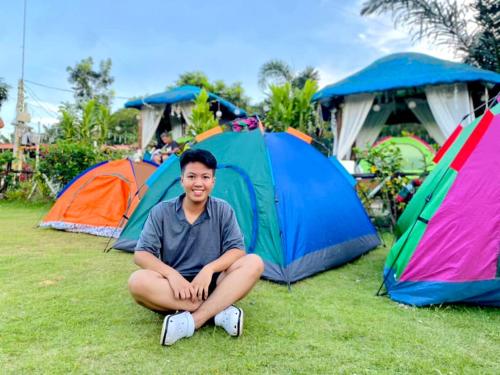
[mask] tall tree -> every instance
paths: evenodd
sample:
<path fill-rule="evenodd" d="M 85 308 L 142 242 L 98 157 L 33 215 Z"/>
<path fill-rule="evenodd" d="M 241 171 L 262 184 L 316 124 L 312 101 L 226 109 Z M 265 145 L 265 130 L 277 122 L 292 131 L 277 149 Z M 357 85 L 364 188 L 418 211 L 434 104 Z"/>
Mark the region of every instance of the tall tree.
<path fill-rule="evenodd" d="M 290 83 L 291 87 L 303 89 L 307 80 L 318 82 L 320 78 L 319 72 L 315 68 L 308 66 L 303 70 L 299 72 L 295 72 L 287 63 L 281 60 L 271 60 L 261 66 L 258 77 L 259 81 L 259 86 L 263 89 L 265 89 L 271 85 L 277 86 L 281 86 L 286 83 Z"/>
<path fill-rule="evenodd" d="M 6 101 L 8 98 L 8 92 L 9 86 L 5 83 L 4 83 L 2 78 L 0 78 L 0 109 L 4 101 Z"/>
<path fill-rule="evenodd" d="M 250 98 L 246 96 L 243 88 L 241 82 L 237 82 L 230 85 L 226 84 L 223 80 L 217 80 L 211 83 L 206 74 L 200 71 L 193 71 L 181 74 L 177 80 L 170 88 L 186 85 L 193 85 L 202 88 L 227 100 L 239 107 L 248 110 L 250 106 Z"/>
<path fill-rule="evenodd" d="M 173 86 L 170 86 L 170 88 L 181 86 L 188 85 L 196 86 L 210 91 L 212 90 L 212 86 L 206 74 L 200 71 L 193 71 L 187 72 L 181 74 Z"/>
<path fill-rule="evenodd" d="M 111 59 L 107 59 L 100 62 L 98 70 L 94 68 L 94 62 L 91 56 L 77 63 L 74 67 L 68 66 L 66 71 L 70 74 L 68 80 L 72 85 L 76 104 L 80 109 L 88 100 L 93 100 L 108 107 L 111 105 L 114 94 L 111 88 L 114 79 L 111 75 L 111 70 L 112 64 Z"/>
<path fill-rule="evenodd" d="M 364 15 L 390 13 L 396 25 L 408 27 L 412 39 L 416 41 L 428 38 L 437 44 L 450 46 L 466 62 L 482 68 L 500 72 L 500 0 L 476 0 L 465 6 L 456 1 L 448 0 L 368 0 L 362 5 L 361 14 Z M 468 13 L 472 13 L 472 19 L 468 18 Z"/>

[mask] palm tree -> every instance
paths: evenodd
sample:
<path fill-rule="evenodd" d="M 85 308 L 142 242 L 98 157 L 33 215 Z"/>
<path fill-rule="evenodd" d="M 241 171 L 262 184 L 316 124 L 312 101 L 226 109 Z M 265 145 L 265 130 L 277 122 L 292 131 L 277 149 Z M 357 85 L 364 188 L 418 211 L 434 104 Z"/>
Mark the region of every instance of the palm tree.
<path fill-rule="evenodd" d="M 271 84 L 280 86 L 286 83 L 290 83 L 292 87 L 301 89 L 304 88 L 306 80 L 318 82 L 320 77 L 318 71 L 314 68 L 308 65 L 303 71 L 295 72 L 285 61 L 274 59 L 276 60 L 271 60 L 261 66 L 259 73 L 259 86 L 264 90 Z"/>
<path fill-rule="evenodd" d="M 9 87 L 8 85 L 4 83 L 2 78 L 0 78 L 0 109 L 4 101 L 6 101 L 8 98 L 8 91 Z"/>
<path fill-rule="evenodd" d="M 361 15 L 391 13 L 396 25 L 408 27 L 411 36 L 415 41 L 427 38 L 438 44 L 451 46 L 467 62 L 482 68 L 500 72 L 500 0 L 475 0 L 472 4 L 465 6 L 451 0 L 366 0 L 362 6 Z M 472 12 L 473 16 L 472 21 L 467 18 L 467 12 Z"/>

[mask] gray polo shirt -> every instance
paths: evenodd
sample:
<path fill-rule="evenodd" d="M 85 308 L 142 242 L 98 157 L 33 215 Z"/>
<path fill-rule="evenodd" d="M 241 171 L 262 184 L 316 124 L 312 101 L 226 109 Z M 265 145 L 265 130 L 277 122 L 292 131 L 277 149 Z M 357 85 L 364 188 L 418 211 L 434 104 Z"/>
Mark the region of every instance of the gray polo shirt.
<path fill-rule="evenodd" d="M 175 269 L 184 276 L 194 276 L 207 264 L 215 260 L 230 249 L 238 249 L 245 250 L 245 247 L 242 234 L 238 225 L 234 211 L 228 203 L 218 198 L 209 197 L 204 211 L 193 224 L 188 223 L 181 204 L 186 194 L 182 195 L 175 199 L 159 203 L 152 208 L 142 231 L 135 250 L 149 252 L 157 257 L 165 263 Z"/>

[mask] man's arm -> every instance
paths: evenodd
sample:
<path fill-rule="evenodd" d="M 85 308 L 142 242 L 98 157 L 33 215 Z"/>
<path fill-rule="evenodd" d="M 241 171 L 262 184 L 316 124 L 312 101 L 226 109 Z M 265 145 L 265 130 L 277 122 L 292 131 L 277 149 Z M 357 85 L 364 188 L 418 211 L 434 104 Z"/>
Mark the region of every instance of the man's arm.
<path fill-rule="evenodd" d="M 239 249 L 231 249 L 225 252 L 224 254 L 214 261 L 206 265 L 204 268 L 208 267 L 214 273 L 218 272 L 222 272 L 226 270 L 237 260 L 242 257 L 246 254 L 244 250 Z"/>
<path fill-rule="evenodd" d="M 159 259 L 149 252 L 145 251 L 138 251 L 136 250 L 134 254 L 134 260 L 135 264 L 144 269 L 151 270 L 157 272 L 163 276 L 163 277 L 168 279 L 168 277 L 173 271 L 176 272 L 173 268 L 169 266 L 164 263 Z"/>

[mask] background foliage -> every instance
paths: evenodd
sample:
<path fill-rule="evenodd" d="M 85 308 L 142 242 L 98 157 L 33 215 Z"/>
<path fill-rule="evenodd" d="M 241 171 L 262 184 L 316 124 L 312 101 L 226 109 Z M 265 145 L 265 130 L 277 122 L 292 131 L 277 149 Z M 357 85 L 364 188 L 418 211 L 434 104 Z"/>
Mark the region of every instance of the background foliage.
<path fill-rule="evenodd" d="M 310 100 L 317 90 L 317 84 L 315 81 L 307 80 L 303 88 L 292 87 L 292 84 L 288 82 L 281 86 L 270 85 L 269 110 L 265 117 L 266 126 L 274 131 L 284 131 L 289 127 L 293 127 L 305 133 L 313 134 L 317 124 L 316 120 L 314 107 Z"/>
<path fill-rule="evenodd" d="M 281 86 L 288 82 L 293 88 L 303 89 L 307 81 L 319 82 L 320 76 L 318 70 L 311 66 L 307 66 L 304 70 L 297 72 L 287 63 L 284 60 L 274 59 L 263 64 L 259 70 L 258 77 L 258 82 L 261 89 L 265 90 L 272 85 L 277 86 Z"/>
<path fill-rule="evenodd" d="M 111 76 L 111 71 L 112 63 L 111 59 L 107 59 L 100 62 L 98 71 L 93 66 L 94 62 L 92 57 L 88 57 L 78 62 L 74 67 L 68 66 L 66 69 L 69 74 L 68 80 L 72 86 L 74 93 L 75 102 L 77 107 L 83 107 L 83 104 L 93 99 L 98 103 L 108 107 L 111 105 L 114 94 L 111 88 L 115 78 Z"/>
<path fill-rule="evenodd" d="M 8 85 L 4 83 L 2 78 L 0 78 L 0 109 L 2 106 L 3 102 L 5 102 L 8 98 L 8 93 L 9 87 Z"/>
<path fill-rule="evenodd" d="M 219 124 L 213 113 L 210 109 L 209 99 L 207 91 L 203 88 L 198 95 L 195 100 L 195 104 L 192 111 L 191 118 L 192 124 L 188 127 L 187 131 L 190 136 L 195 136 L 215 127 Z"/>
<path fill-rule="evenodd" d="M 76 109 L 70 106 L 60 107 L 60 119 L 59 126 L 61 130 L 61 136 L 64 141 L 74 141 L 92 145 L 101 145 L 105 143 L 108 137 L 108 132 L 111 122 L 110 108 L 92 99 L 82 105 L 81 109 Z"/>
<path fill-rule="evenodd" d="M 500 72 L 500 0 L 475 0 L 470 4 L 465 5 L 461 2 L 450 0 L 366 0 L 362 6 L 361 15 L 390 13 L 396 25 L 408 29 L 414 40 L 428 39 L 440 45 L 446 46 L 462 57 L 464 61 L 484 69 Z M 467 15 L 472 12 L 472 19 Z"/>
<path fill-rule="evenodd" d="M 210 81 L 206 74 L 200 71 L 192 71 L 190 72 L 186 72 L 180 75 L 174 85 L 168 86 L 167 89 L 185 85 L 193 85 L 204 89 L 225 99 L 246 111 L 250 110 L 250 98 L 246 95 L 241 83 L 242 82 L 237 82 L 230 85 L 226 83 L 222 80 L 218 80 L 211 82 Z"/>
<path fill-rule="evenodd" d="M 390 227 L 394 227 L 400 214 L 404 208 L 406 204 L 397 202 L 396 197 L 400 191 L 409 181 L 408 177 L 400 175 L 403 160 L 401 152 L 399 148 L 389 144 L 387 147 L 377 148 L 371 148 L 363 151 L 357 148 L 354 148 L 355 155 L 357 160 L 364 159 L 370 166 L 370 172 L 375 176 L 368 181 L 362 181 L 358 182 L 357 187 L 358 193 L 368 213 L 373 217 L 378 217 L 375 224 L 387 224 L 384 219 L 388 219 Z M 377 194 L 371 194 L 375 189 L 379 189 Z M 380 208 L 375 208 L 379 204 L 383 206 Z"/>
<path fill-rule="evenodd" d="M 66 141 L 60 141 L 55 144 L 51 145 L 44 149 L 41 155 L 40 165 L 39 169 L 40 173 L 44 173 L 48 178 L 62 187 L 72 180 L 76 176 L 83 171 L 96 163 L 107 160 L 121 159 L 125 155 L 121 152 L 107 150 L 103 151 L 87 143 Z"/>

